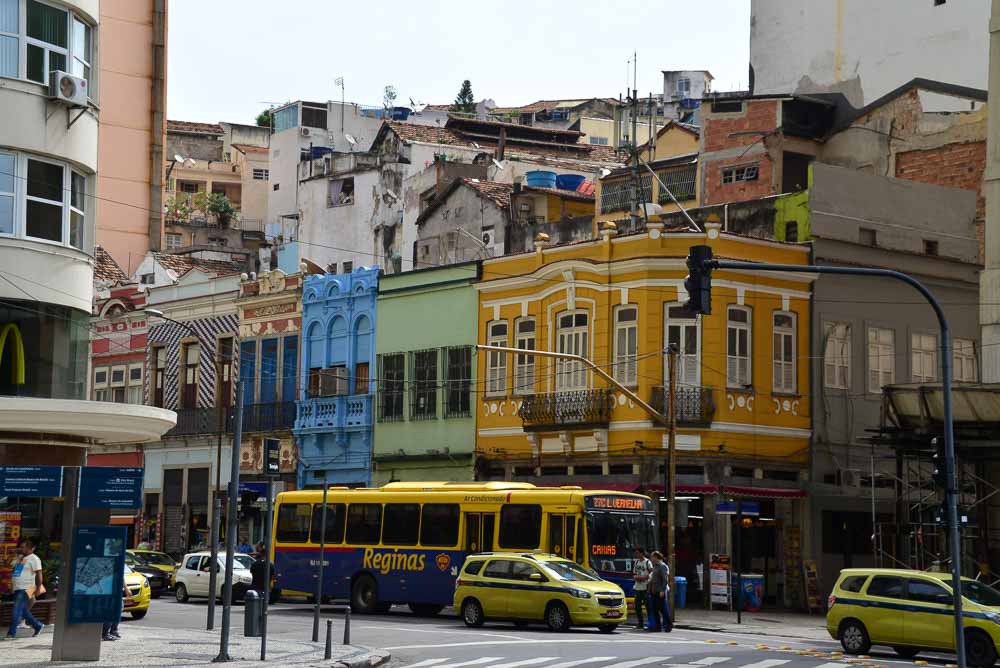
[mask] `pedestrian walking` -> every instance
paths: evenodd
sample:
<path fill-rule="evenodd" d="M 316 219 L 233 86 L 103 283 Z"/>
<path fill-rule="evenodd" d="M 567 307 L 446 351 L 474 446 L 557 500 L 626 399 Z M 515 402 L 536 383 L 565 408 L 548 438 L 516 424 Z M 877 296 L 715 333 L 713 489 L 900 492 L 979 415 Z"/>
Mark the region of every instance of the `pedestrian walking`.
<path fill-rule="evenodd" d="M 102 630 L 102 641 L 116 641 L 122 638 L 118 631 L 124 606 L 128 603 L 132 601 L 131 593 L 128 588 L 127 583 L 123 583 L 122 597 L 119 604 L 115 621 L 110 623 L 104 622 Z"/>
<path fill-rule="evenodd" d="M 636 628 L 641 631 L 644 627 L 643 608 L 647 608 L 647 613 L 651 614 L 647 601 L 647 589 L 651 571 L 652 571 L 652 564 L 646 556 L 644 548 L 640 547 L 635 547 L 634 552 L 633 576 L 634 582 L 634 604 L 637 621 Z"/>
<path fill-rule="evenodd" d="M 43 573 L 41 559 L 34 553 L 35 545 L 31 539 L 24 537 L 19 543 L 21 556 L 12 562 L 12 588 L 14 592 L 14 599 L 11 623 L 7 635 L 11 639 L 16 638 L 18 628 L 23 618 L 34 630 L 33 636 L 37 636 L 46 625 L 34 618 L 30 611 L 30 607 L 37 595 L 44 591 L 43 582 Z"/>
<path fill-rule="evenodd" d="M 669 610 L 667 594 L 669 590 L 669 568 L 663 558 L 662 552 L 655 551 L 651 554 L 652 568 L 647 589 L 651 623 L 647 630 L 654 631 L 664 631 L 668 632 L 672 630 L 672 623 Z"/>

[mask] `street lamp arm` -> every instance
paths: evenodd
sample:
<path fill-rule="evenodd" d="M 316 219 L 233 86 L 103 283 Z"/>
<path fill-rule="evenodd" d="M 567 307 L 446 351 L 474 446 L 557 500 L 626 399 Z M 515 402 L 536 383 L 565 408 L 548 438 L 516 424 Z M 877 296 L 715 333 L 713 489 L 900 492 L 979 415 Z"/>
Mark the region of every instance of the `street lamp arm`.
<path fill-rule="evenodd" d="M 669 426 L 669 419 L 644 401 L 634 392 L 622 384 L 592 361 L 580 355 L 539 350 L 515 348 L 489 345 L 476 345 L 477 350 L 525 355 L 539 356 L 578 362 L 586 366 L 610 383 L 649 414 L 656 422 L 665 427 Z"/>

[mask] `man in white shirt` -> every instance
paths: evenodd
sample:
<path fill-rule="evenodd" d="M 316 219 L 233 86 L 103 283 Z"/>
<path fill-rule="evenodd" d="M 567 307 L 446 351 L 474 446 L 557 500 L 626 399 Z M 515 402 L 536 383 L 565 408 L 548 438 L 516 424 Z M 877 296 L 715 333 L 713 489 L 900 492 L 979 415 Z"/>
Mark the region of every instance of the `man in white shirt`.
<path fill-rule="evenodd" d="M 652 564 L 645 554 L 645 550 L 641 547 L 635 547 L 634 552 L 633 574 L 634 582 L 634 606 L 637 619 L 637 629 L 641 631 L 644 627 L 643 607 L 647 607 L 647 611 L 652 617 L 652 613 L 649 608 L 647 600 L 647 589 L 648 583 L 652 569 Z"/>
<path fill-rule="evenodd" d="M 16 637 L 18 627 L 23 619 L 34 629 L 34 636 L 38 635 L 43 629 L 45 625 L 33 617 L 30 612 L 30 606 L 42 585 L 43 573 L 41 560 L 34 553 L 35 546 L 31 538 L 22 538 L 19 544 L 21 556 L 12 562 L 12 588 L 14 592 L 14 602 L 11 623 L 6 637 L 12 639 Z"/>

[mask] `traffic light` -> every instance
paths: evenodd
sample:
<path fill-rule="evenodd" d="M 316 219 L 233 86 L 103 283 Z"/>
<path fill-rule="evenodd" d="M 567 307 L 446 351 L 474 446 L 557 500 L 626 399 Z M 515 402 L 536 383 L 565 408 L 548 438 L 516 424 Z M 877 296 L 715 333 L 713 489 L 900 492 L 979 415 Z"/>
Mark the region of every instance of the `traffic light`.
<path fill-rule="evenodd" d="M 684 285 L 689 299 L 684 305 L 686 310 L 694 314 L 711 314 L 711 269 L 705 263 L 713 258 L 711 246 L 699 245 L 690 247 L 687 263 L 689 273 L 685 279 Z"/>
<path fill-rule="evenodd" d="M 937 487 L 947 490 L 950 485 L 951 478 L 946 455 L 942 442 L 938 438 L 934 438 L 931 442 L 935 449 L 932 459 L 932 464 L 933 468 L 932 475 L 932 480 Z"/>

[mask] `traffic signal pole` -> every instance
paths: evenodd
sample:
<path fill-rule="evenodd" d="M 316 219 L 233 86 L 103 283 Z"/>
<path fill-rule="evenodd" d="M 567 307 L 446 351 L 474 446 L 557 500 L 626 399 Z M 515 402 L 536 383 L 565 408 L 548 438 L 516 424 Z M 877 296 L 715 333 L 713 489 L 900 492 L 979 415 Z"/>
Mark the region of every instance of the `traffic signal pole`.
<path fill-rule="evenodd" d="M 949 325 L 940 303 L 924 285 L 913 277 L 898 271 L 883 269 L 808 265 L 792 265 L 721 260 L 713 259 L 709 246 L 693 246 L 687 263 L 693 274 L 687 278 L 700 280 L 699 287 L 707 287 L 710 295 L 711 270 L 715 269 L 844 275 L 886 278 L 902 281 L 917 290 L 927 301 L 933 309 L 939 324 L 941 341 L 940 360 L 943 398 L 943 430 L 946 477 L 945 502 L 951 558 L 951 584 L 953 591 L 953 601 L 957 664 L 959 668 L 966 668 L 965 642 L 963 629 L 961 579 L 961 546 L 957 499 L 958 487 L 953 422 L 952 387 L 952 344 Z M 710 312 L 710 305 L 707 311 L 702 311 L 692 308 L 693 312 Z"/>

